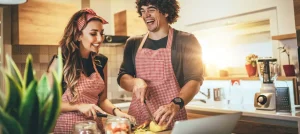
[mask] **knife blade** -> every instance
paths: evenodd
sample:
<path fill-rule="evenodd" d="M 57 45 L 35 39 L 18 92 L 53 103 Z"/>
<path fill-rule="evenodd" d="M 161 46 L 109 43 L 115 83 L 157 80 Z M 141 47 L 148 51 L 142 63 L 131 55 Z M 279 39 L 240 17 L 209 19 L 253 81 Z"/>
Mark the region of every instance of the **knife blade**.
<path fill-rule="evenodd" d="M 144 103 L 147 111 L 149 115 L 151 120 L 155 123 L 157 124 L 157 123 L 150 110 L 146 102 L 146 100 L 144 100 Z"/>

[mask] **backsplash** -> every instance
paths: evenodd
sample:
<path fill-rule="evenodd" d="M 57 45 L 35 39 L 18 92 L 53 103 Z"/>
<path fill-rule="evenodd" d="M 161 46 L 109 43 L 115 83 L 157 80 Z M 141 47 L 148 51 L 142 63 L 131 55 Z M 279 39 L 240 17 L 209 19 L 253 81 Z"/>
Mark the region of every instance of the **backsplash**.
<path fill-rule="evenodd" d="M 36 77 L 39 78 L 41 77 L 44 72 L 46 72 L 48 65 L 53 56 L 53 55 L 57 54 L 57 46 L 47 46 L 29 45 L 12 45 L 12 57 L 14 60 L 17 66 L 20 70 L 23 76 L 27 55 L 30 53 L 32 55 L 33 59 L 33 66 L 36 72 Z"/>
<path fill-rule="evenodd" d="M 36 72 L 37 79 L 38 77 L 39 79 L 42 75 L 47 69 L 49 63 L 53 56 L 53 55 L 57 54 L 57 46 L 48 46 L 26 45 L 12 45 L 12 57 L 16 63 L 22 74 L 23 76 L 25 66 L 26 58 L 29 53 L 31 53 L 33 57 L 33 66 Z M 107 82 L 108 88 L 108 99 L 116 98 L 120 98 L 120 96 L 130 96 L 130 93 L 125 91 L 118 86 L 117 82 L 117 78 L 119 70 L 119 68 L 122 62 L 123 58 L 124 45 L 115 45 L 111 44 L 109 45 L 105 45 L 101 47 L 100 46 L 99 52 L 103 54 L 108 57 L 108 61 L 107 65 L 108 69 L 108 78 Z"/>
<path fill-rule="evenodd" d="M 99 52 L 103 54 L 108 57 L 108 61 L 107 65 L 108 71 L 108 78 L 107 82 L 108 88 L 108 99 L 114 99 L 119 98 L 122 96 L 131 96 L 131 93 L 128 92 L 124 90 L 120 87 L 119 86 L 117 82 L 117 79 L 120 66 L 123 60 L 124 46 L 126 45 L 115 45 L 111 43 L 108 44 L 110 45 L 105 45 L 101 47 L 100 46 Z"/>

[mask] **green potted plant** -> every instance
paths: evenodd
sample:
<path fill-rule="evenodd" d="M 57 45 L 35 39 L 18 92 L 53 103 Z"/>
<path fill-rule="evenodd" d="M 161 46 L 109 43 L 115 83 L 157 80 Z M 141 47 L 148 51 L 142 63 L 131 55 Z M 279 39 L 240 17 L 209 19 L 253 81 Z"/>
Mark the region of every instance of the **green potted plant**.
<path fill-rule="evenodd" d="M 290 62 L 290 54 L 288 50 L 287 51 L 287 47 L 285 47 L 285 45 L 282 47 L 277 48 L 280 50 L 282 50 L 281 53 L 286 53 L 288 58 L 288 65 L 283 65 L 283 68 L 286 76 L 295 76 L 295 69 L 294 65 L 291 65 Z"/>
<path fill-rule="evenodd" d="M 53 83 L 48 83 L 48 78 L 46 74 L 43 75 L 39 81 L 35 77 L 35 72 L 33 68 L 32 61 L 32 57 L 29 53 L 26 60 L 26 66 L 24 72 L 24 76 L 22 77 L 19 70 L 13 60 L 6 54 L 7 67 L 1 71 L 5 78 L 6 85 L 4 90 L 0 90 L 1 97 L 0 104 L 0 133 L 7 134 L 46 134 L 52 131 L 60 112 L 61 96 L 62 65 L 62 59 L 59 48 L 58 62 L 58 66 L 53 72 L 49 72 L 53 78 Z"/>

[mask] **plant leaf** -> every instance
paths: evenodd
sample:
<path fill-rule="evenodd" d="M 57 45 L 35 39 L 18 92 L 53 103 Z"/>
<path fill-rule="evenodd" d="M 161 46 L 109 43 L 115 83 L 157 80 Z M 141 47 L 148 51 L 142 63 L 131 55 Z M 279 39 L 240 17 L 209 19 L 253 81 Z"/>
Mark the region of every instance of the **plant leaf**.
<path fill-rule="evenodd" d="M 5 94 L 2 90 L 1 88 L 0 91 L 0 107 L 4 108 L 5 102 L 6 101 L 5 98 Z"/>
<path fill-rule="evenodd" d="M 49 99 L 51 103 L 52 102 L 51 97 L 51 91 L 49 86 L 48 81 L 46 74 L 43 74 L 43 75 L 40 80 L 37 87 L 37 94 L 39 102 L 39 124 L 38 128 L 41 128 L 38 133 L 42 133 L 44 125 L 44 120 L 46 113 L 47 108 L 51 108 L 49 106 Z"/>
<path fill-rule="evenodd" d="M 5 104 L 4 105 L 5 111 L 7 112 L 14 117 L 16 117 L 17 120 L 18 114 L 18 113 L 21 103 L 21 99 L 23 95 L 23 93 L 20 86 L 10 75 L 6 73 L 5 76 L 6 86 L 6 90 L 5 92 L 6 96 L 5 98 L 7 99 Z"/>
<path fill-rule="evenodd" d="M 282 52 L 282 53 L 287 51 L 285 50 L 285 48 Z"/>
<path fill-rule="evenodd" d="M 6 55 L 6 62 L 7 64 L 8 74 L 12 76 L 12 78 L 14 78 L 16 82 L 16 84 L 18 84 L 21 88 L 22 84 L 22 79 L 21 74 L 15 63 L 11 57 L 7 54 Z"/>
<path fill-rule="evenodd" d="M 0 123 L 5 131 L 11 134 L 23 134 L 22 128 L 18 121 L 15 119 L 7 113 L 5 113 L 4 108 L 3 110 L 1 106 L 0 108 Z"/>
<path fill-rule="evenodd" d="M 30 53 L 27 57 L 26 62 L 26 66 L 24 72 L 24 78 L 23 89 L 27 89 L 27 87 L 31 82 L 32 81 L 34 80 L 34 72 L 32 62 L 32 57 Z"/>
<path fill-rule="evenodd" d="M 51 93 L 47 98 L 46 102 L 45 102 L 44 106 L 42 106 L 40 113 L 40 118 L 41 116 L 39 123 L 40 121 L 39 126 L 39 127 L 43 129 L 39 130 L 39 133 L 43 133 L 43 131 L 47 131 L 48 130 L 45 130 L 49 128 L 46 128 L 46 124 L 49 120 L 50 116 L 49 118 L 49 114 L 48 116 L 47 113 L 50 113 L 51 110 L 53 97 Z"/>
<path fill-rule="evenodd" d="M 23 98 L 21 104 L 19 115 L 20 115 L 20 123 L 23 128 L 23 130 L 25 134 L 29 133 L 33 134 L 37 134 L 40 128 L 37 128 L 39 119 L 39 107 L 37 94 L 36 90 L 37 86 L 37 81 L 35 80 L 33 80 L 29 85 L 26 90 L 26 93 Z"/>
<path fill-rule="evenodd" d="M 40 80 L 37 87 L 37 94 L 39 101 L 39 103 L 40 111 L 44 105 L 49 97 L 51 92 L 50 91 L 50 87 L 48 83 L 48 80 L 46 74 L 43 74 L 43 75 Z"/>
<path fill-rule="evenodd" d="M 58 50 L 58 54 L 57 67 L 55 71 L 56 71 L 58 77 L 57 77 L 59 82 L 63 81 L 62 80 L 63 74 L 63 63 L 61 49 L 59 46 Z"/>
<path fill-rule="evenodd" d="M 52 93 L 52 97 L 50 97 L 52 101 L 51 105 L 50 106 L 47 111 L 45 118 L 43 133 L 49 133 L 50 130 L 52 130 L 55 124 L 60 112 L 61 98 L 61 83 L 62 82 L 58 81 L 58 78 L 55 72 L 52 72 L 53 78 L 53 84 L 51 92 Z"/>

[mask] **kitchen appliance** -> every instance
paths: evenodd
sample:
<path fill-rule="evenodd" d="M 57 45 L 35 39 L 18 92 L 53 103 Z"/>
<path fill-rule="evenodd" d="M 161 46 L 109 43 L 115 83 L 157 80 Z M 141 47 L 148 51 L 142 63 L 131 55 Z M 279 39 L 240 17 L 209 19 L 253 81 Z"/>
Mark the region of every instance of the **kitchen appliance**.
<path fill-rule="evenodd" d="M 259 110 L 275 110 L 276 106 L 276 89 L 274 83 L 276 81 L 278 70 L 277 63 L 277 59 L 268 57 L 264 58 L 259 58 L 257 61 L 257 65 L 258 69 L 259 77 L 262 83 L 261 85 L 260 92 L 256 93 L 255 92 L 254 102 L 254 106 Z"/>
<path fill-rule="evenodd" d="M 123 36 L 109 35 L 105 35 L 104 38 L 103 45 L 106 46 L 113 46 L 124 45 L 129 37 L 130 36 Z"/>

